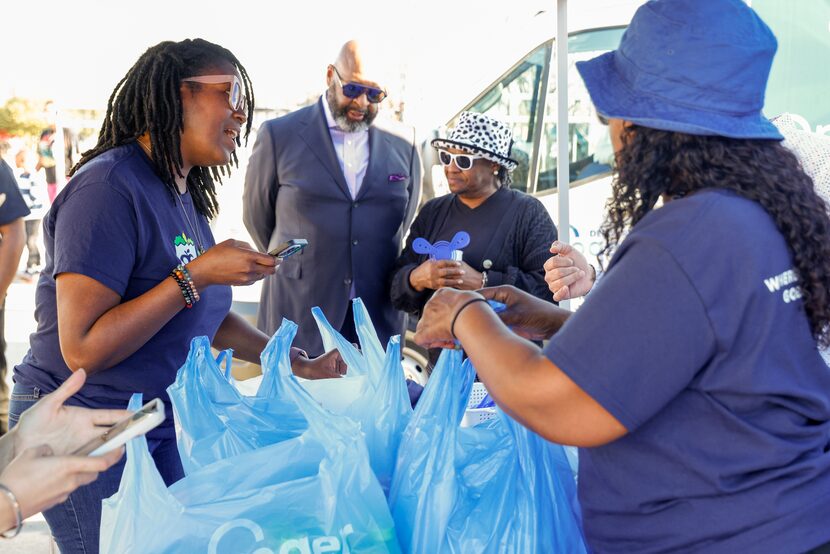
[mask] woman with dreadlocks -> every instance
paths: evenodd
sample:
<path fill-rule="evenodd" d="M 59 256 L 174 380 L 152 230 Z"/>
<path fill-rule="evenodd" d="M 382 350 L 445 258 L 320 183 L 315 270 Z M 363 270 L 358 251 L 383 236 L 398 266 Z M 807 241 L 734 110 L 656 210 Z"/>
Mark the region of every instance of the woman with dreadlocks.
<path fill-rule="evenodd" d="M 218 213 L 215 184 L 236 160 L 235 149 L 250 130 L 254 98 L 247 72 L 231 52 L 207 41 L 198 39 L 161 43 L 146 50 L 113 91 L 97 145 L 82 156 L 66 189 L 58 196 L 45 221 L 47 265 L 39 280 L 36 297 L 37 332 L 32 336 L 30 351 L 15 371 L 15 386 L 10 409 L 13 423 L 42 396 L 54 390 L 76 370 L 83 367 L 88 375 L 86 385 L 69 402 L 92 408 L 124 408 L 133 392 L 143 392 L 145 399 L 162 398 L 167 406 L 168 421 L 148 434 L 149 446 L 158 467 L 168 486 L 183 476 L 177 451 L 167 390 L 186 358 L 192 337 L 206 334 L 217 349 L 233 348 L 236 356 L 256 363 L 269 338 L 231 311 L 231 285 L 248 285 L 276 271 L 277 259 L 232 239 L 216 245 L 207 221 Z M 97 481 L 72 493 L 67 501 L 44 513 L 62 552 L 97 552 L 102 498 L 110 497 L 117 489 L 124 461 L 101 474 Z M 295 351 L 292 364 L 295 373 L 310 378 L 339 376 L 344 367 L 334 353 L 310 361 Z"/>
<path fill-rule="evenodd" d="M 692 552 L 725 553 L 830 552 L 830 373 L 817 348 L 830 344 L 830 220 L 810 181 L 791 152 L 780 144 L 781 134 L 761 113 L 766 84 L 776 47 L 774 35 L 742 0 L 656 0 L 639 7 L 617 50 L 577 65 L 597 110 L 608 122 L 617 164 L 603 233 L 612 256 L 603 276 L 580 309 L 573 314 L 508 286 L 473 292 L 441 288 L 426 306 L 415 339 L 426 346 L 447 346 L 459 340 L 495 401 L 511 416 L 552 441 L 579 446 L 579 497 L 588 547 L 595 552 Z M 551 340 L 543 351 L 514 334 Z M 497 316 L 484 300 L 504 301 L 508 308 Z"/>

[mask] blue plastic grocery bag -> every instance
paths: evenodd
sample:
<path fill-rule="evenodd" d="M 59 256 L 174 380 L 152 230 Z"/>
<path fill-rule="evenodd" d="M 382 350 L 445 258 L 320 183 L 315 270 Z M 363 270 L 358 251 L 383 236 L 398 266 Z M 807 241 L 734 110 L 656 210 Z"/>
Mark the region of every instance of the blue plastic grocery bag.
<path fill-rule="evenodd" d="M 563 447 L 547 441 L 518 424 L 499 410 L 498 418 L 469 429 L 459 427 L 466 406 L 475 372 L 468 360 L 463 362 L 461 351 L 444 350 L 402 439 L 389 500 L 403 552 L 500 553 L 552 552 L 583 553 L 585 549 L 576 503 L 575 481 Z"/>
<path fill-rule="evenodd" d="M 157 552 L 250 553 L 261 554 L 335 552 L 399 552 L 392 520 L 382 491 L 368 464 L 368 456 L 357 426 L 348 420 L 335 421 L 302 389 L 290 369 L 289 348 L 296 331 L 296 324 L 285 321 L 262 355 L 265 375 L 260 390 L 263 397 L 279 398 L 295 407 L 308 424 L 306 430 L 296 437 L 221 460 L 197 469 L 167 489 L 150 457 L 145 437 L 139 437 L 128 443 L 126 464 L 118 492 L 103 502 L 100 548 L 102 552 L 121 553 Z M 132 409 L 141 405 L 141 398 L 137 394 L 131 402 Z"/>
<path fill-rule="evenodd" d="M 175 381 L 167 390 L 173 406 L 178 448 L 185 473 L 189 474 L 213 462 L 299 436 L 308 427 L 305 419 L 294 403 L 274 394 L 274 391 L 262 391 L 251 397 L 241 395 L 231 381 L 230 372 L 230 351 L 223 351 L 215 361 L 207 337 L 201 336 L 192 339 L 188 358 L 178 372 Z M 227 371 L 221 371 L 221 361 L 227 364 Z"/>
<path fill-rule="evenodd" d="M 458 427 L 466 406 L 466 400 L 473 381 L 468 372 L 460 370 L 462 355 L 461 350 L 443 350 L 402 438 L 389 497 L 389 502 L 402 551 L 412 553 L 440 552 L 446 535 L 446 529 L 457 495 L 457 483 L 454 453 Z"/>
<path fill-rule="evenodd" d="M 385 491 L 389 489 L 397 456 L 398 444 L 412 413 L 401 362 L 400 336 L 390 338 L 385 354 L 382 348 L 367 311 L 361 300 L 356 298 L 352 301 L 355 324 L 362 350 L 357 349 L 332 327 L 318 307 L 312 310 L 326 348 L 336 348 L 348 365 L 347 376 L 342 378 L 302 382 L 314 398 L 340 418 L 346 417 L 357 423 L 364 434 L 372 468 Z M 355 386 L 348 386 L 350 381 L 359 381 Z"/>

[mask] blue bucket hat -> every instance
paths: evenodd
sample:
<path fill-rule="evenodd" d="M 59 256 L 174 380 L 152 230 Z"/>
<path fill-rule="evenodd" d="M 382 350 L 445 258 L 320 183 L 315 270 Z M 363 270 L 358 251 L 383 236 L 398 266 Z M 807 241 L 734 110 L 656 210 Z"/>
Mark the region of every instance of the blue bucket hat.
<path fill-rule="evenodd" d="M 766 83 L 778 44 L 772 32 L 753 10 L 741 0 L 654 0 L 638 8 L 617 49 L 576 65 L 598 112 L 606 117 L 626 120 L 645 127 L 697 135 L 711 135 L 747 139 L 784 139 L 779 131 L 762 113 Z"/>

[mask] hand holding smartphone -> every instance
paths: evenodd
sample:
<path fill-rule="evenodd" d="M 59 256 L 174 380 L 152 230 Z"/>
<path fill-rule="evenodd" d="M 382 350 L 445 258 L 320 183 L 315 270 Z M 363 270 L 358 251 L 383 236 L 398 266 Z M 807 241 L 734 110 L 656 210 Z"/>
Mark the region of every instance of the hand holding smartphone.
<path fill-rule="evenodd" d="M 290 239 L 268 252 L 269 255 L 277 257 L 279 259 L 284 259 L 303 250 L 308 245 L 308 241 L 305 239 Z"/>
<path fill-rule="evenodd" d="M 75 451 L 72 455 L 81 456 L 99 456 L 107 453 L 125 444 L 131 439 L 144 434 L 161 424 L 165 418 L 165 409 L 162 401 L 157 398 L 147 403 L 139 410 L 130 416 L 123 419 L 111 427 L 103 429 L 102 434 L 87 443 Z"/>

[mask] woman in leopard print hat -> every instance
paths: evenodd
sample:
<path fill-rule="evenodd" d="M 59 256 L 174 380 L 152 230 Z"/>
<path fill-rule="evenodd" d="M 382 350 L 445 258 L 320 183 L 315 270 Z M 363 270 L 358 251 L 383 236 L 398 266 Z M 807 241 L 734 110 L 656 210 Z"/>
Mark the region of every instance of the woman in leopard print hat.
<path fill-rule="evenodd" d="M 417 316 L 434 291 L 441 287 L 473 290 L 498 284 L 511 284 L 544 300 L 552 301 L 544 277 L 543 265 L 549 254 L 548 249 L 557 236 L 556 228 L 543 205 L 534 197 L 510 188 L 510 172 L 518 166 L 517 160 L 511 158 L 512 131 L 506 123 L 482 113 L 463 112 L 447 137 L 433 140 L 431 144 L 438 149 L 438 156 L 443 166 L 451 194 L 430 200 L 420 211 L 410 230 L 405 249 L 397 261 L 391 292 L 393 304 L 396 308 Z M 442 259 L 437 248 L 423 249 L 442 241 L 450 242 L 455 250 L 454 259 Z M 455 240 L 464 233 L 469 234 L 469 242 Z"/>

